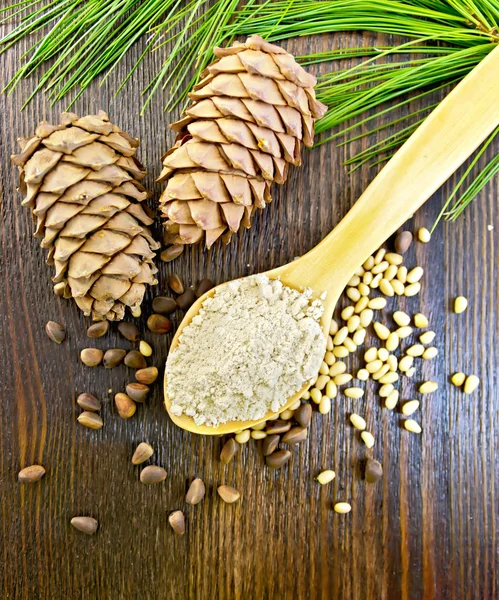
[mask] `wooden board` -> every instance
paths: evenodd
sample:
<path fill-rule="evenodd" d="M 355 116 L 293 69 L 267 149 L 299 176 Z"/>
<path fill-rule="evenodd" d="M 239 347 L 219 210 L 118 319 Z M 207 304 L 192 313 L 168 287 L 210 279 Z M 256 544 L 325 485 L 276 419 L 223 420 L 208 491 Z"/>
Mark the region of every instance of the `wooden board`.
<path fill-rule="evenodd" d="M 30 214 L 21 207 L 9 155 L 16 150 L 15 138 L 29 134 L 41 118 L 56 119 L 64 104 L 51 108 L 41 95 L 22 113 L 18 109 L 34 83 L 25 81 L 11 97 L 0 96 L 1 154 L 1 265 L 2 279 L 0 337 L 3 351 L 0 405 L 0 597 L 11 599 L 276 599 L 317 598 L 366 599 L 475 598 L 480 600 L 499 597 L 497 436 L 499 432 L 498 355 L 498 178 L 456 224 L 439 225 L 429 245 L 415 244 L 407 255 L 407 264 L 425 267 L 421 297 L 388 304 L 427 315 L 437 335 L 438 359 L 425 363 L 415 379 L 432 378 L 441 386 L 437 394 L 424 398 L 418 415 L 424 431 L 420 437 L 402 430 L 400 413 L 383 410 L 369 383 L 365 402 L 338 397 L 329 416 L 315 413 L 308 441 L 295 449 L 291 465 L 279 472 L 266 471 L 258 444 L 246 444 L 237 459 L 224 469 L 218 460 L 222 439 L 199 438 L 175 428 L 162 408 L 161 385 L 156 385 L 148 403 L 128 422 L 117 417 L 110 391 L 121 391 L 134 375 L 124 367 L 111 370 L 85 368 L 78 360 L 79 351 L 90 344 L 85 334 L 88 323 L 74 303 L 57 299 L 50 288 L 50 270 L 35 238 Z M 355 146 L 336 148 L 331 142 L 305 154 L 303 168 L 293 170 L 286 186 L 274 189 L 274 203 L 256 219 L 253 229 L 234 240 L 230 247 L 188 251 L 173 264 L 160 264 L 160 285 L 147 295 L 143 314 L 150 314 L 152 296 L 166 291 L 166 276 L 174 270 L 190 284 L 205 276 L 220 282 L 280 265 L 312 247 L 339 221 L 375 174 L 366 168 L 349 175 L 341 162 L 368 143 L 364 140 Z M 161 62 L 160 52 L 148 58 L 122 95 L 115 99 L 112 92 L 141 50 L 139 45 L 102 87 L 94 84 L 74 106 L 81 115 L 103 108 L 126 131 L 142 139 L 140 155 L 150 171 L 147 182 L 158 196 L 161 186 L 153 183 L 160 170 L 160 157 L 173 139 L 166 126 L 173 116 L 163 112 L 160 93 L 144 117 L 139 118 L 140 89 Z M 169 476 L 162 486 L 144 487 L 130 458 L 136 443 L 147 440 L 156 450 L 154 462 L 165 467 Z M 75 397 L 86 390 L 103 399 L 104 428 L 96 432 L 78 426 Z M 288 42 L 287 47 L 298 54 L 360 42 L 351 35 Z M 368 452 L 346 420 L 353 408 L 365 415 L 377 445 Z M 409 223 L 410 230 L 431 225 L 451 184 L 446 185 Z M 481 390 L 467 397 L 449 383 L 449 375 L 459 369 L 482 377 Z M 383 461 L 385 476 L 377 486 L 367 486 L 361 477 L 364 459 L 369 455 Z M 17 484 L 17 471 L 31 463 L 42 463 L 48 471 L 43 481 L 29 487 Z M 203 504 L 188 508 L 183 499 L 188 483 L 196 475 L 205 481 L 208 492 Z M 87 538 L 69 525 L 73 515 L 92 515 L 100 521 L 99 534 Z M 169 338 L 152 335 L 139 320 L 143 337 L 154 346 L 154 363 L 161 367 L 167 355 Z M 13 76 L 18 57 L 28 46 L 21 44 L 1 57 L 1 85 Z M 182 539 L 174 536 L 166 521 L 169 511 L 181 508 L 187 513 L 187 533 Z M 65 323 L 69 339 L 60 347 L 50 342 L 43 331 L 49 319 Z M 231 506 L 222 504 L 215 491 L 222 482 L 241 490 L 241 501 Z M 114 330 L 94 344 L 100 348 L 132 346 Z M 460 317 L 451 313 L 451 300 L 460 293 L 469 297 L 469 310 Z M 338 473 L 333 484 L 321 488 L 313 478 L 324 468 L 332 468 Z M 331 507 L 336 500 L 349 500 L 354 508 L 348 516 L 335 515 Z M 404 381 L 400 389 L 403 399 L 415 397 L 414 382 Z M 386 43 L 386 37 L 365 36 L 361 43 Z M 350 366 L 358 368 L 359 356 Z"/>

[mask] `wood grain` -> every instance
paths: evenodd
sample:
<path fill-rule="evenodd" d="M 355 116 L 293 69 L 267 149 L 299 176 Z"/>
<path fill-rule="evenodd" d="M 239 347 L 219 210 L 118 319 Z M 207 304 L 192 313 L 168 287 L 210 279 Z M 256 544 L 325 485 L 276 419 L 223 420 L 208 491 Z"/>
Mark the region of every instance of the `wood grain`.
<path fill-rule="evenodd" d="M 52 108 L 39 96 L 23 113 L 18 110 L 34 81 L 26 81 L 10 97 L 0 96 L 1 152 L 1 270 L 2 278 L 0 340 L 3 350 L 0 410 L 1 445 L 0 464 L 0 597 L 8 599 L 261 599 L 496 599 L 499 595 L 497 438 L 499 430 L 498 355 L 498 187 L 496 179 L 456 224 L 439 225 L 429 245 L 414 244 L 406 262 L 426 268 L 421 297 L 400 300 L 402 309 L 425 312 L 438 336 L 439 358 L 424 364 L 417 381 L 429 376 L 440 384 L 438 393 L 421 401 L 422 436 L 411 435 L 400 427 L 400 414 L 382 410 L 372 384 L 367 384 L 366 402 L 339 398 L 327 418 L 315 413 L 308 441 L 295 450 L 291 465 L 277 473 L 264 469 L 260 448 L 253 442 L 243 448 L 237 460 L 223 468 L 218 459 L 222 439 L 198 438 L 173 426 L 162 407 L 160 384 L 131 421 L 118 418 L 108 390 L 121 391 L 133 375 L 124 367 L 109 371 L 82 367 L 77 353 L 89 343 L 84 333 L 88 323 L 73 303 L 56 299 L 49 284 L 50 270 L 32 232 L 31 216 L 21 207 L 9 155 L 16 149 L 15 138 L 29 134 L 41 118 L 56 119 L 64 104 Z M 205 276 L 218 282 L 274 267 L 310 249 L 339 221 L 375 174 L 365 168 L 349 176 L 341 162 L 368 141 L 340 149 L 329 143 L 305 154 L 303 168 L 294 170 L 285 186 L 274 189 L 274 201 L 249 232 L 236 238 L 228 248 L 188 251 L 173 264 L 160 264 L 160 285 L 147 296 L 143 314 L 148 315 L 153 295 L 166 291 L 166 276 L 174 269 L 190 284 Z M 172 139 L 166 125 L 174 117 L 163 112 L 159 94 L 144 117 L 138 117 L 141 88 L 162 60 L 158 53 L 149 57 L 123 94 L 115 100 L 112 91 L 141 50 L 140 44 L 101 88 L 95 83 L 75 105 L 80 115 L 104 108 L 121 127 L 142 140 L 140 155 L 149 169 L 148 183 L 157 194 L 161 187 L 153 183 L 160 170 L 160 156 Z M 129 462 L 136 443 L 147 440 L 156 450 L 154 462 L 165 467 L 169 476 L 162 486 L 145 487 L 139 483 L 139 469 Z M 361 43 L 386 43 L 386 37 L 367 34 L 361 40 L 350 34 L 290 41 L 286 47 L 297 53 Z M 88 431 L 77 424 L 76 395 L 89 390 L 103 400 L 104 429 Z M 347 415 L 355 408 L 363 411 L 378 443 L 368 452 L 347 424 Z M 458 369 L 482 377 L 480 390 L 468 398 L 449 383 L 449 375 Z M 409 223 L 411 229 L 432 223 L 451 184 L 446 185 Z M 370 454 L 383 462 L 385 477 L 377 486 L 367 486 L 361 477 L 363 461 Z M 208 493 L 202 504 L 187 508 L 183 500 L 189 481 L 197 475 L 206 482 Z M 18 470 L 37 461 L 48 469 L 43 481 L 31 486 L 17 484 Z M 91 515 L 100 521 L 98 534 L 89 538 L 70 528 L 70 518 L 76 515 Z M 139 323 L 144 338 L 154 346 L 154 364 L 163 365 L 170 340 L 146 332 L 143 318 Z M 10 78 L 26 45 L 22 43 L 1 57 L 1 84 Z M 187 514 L 187 534 L 182 538 L 174 537 L 167 523 L 168 512 L 181 507 Z M 43 330 L 49 318 L 65 324 L 69 338 L 60 347 L 50 343 Z M 243 497 L 236 505 L 223 505 L 215 490 L 223 482 L 239 488 Z M 469 311 L 457 317 L 450 310 L 452 298 L 461 293 L 470 299 Z M 321 488 L 313 479 L 323 468 L 334 468 L 338 474 L 333 484 Z M 131 347 L 114 331 L 94 344 L 100 347 Z M 338 499 L 351 501 L 354 510 L 347 516 L 335 515 L 331 505 Z M 414 382 L 401 385 L 403 399 L 414 397 Z"/>

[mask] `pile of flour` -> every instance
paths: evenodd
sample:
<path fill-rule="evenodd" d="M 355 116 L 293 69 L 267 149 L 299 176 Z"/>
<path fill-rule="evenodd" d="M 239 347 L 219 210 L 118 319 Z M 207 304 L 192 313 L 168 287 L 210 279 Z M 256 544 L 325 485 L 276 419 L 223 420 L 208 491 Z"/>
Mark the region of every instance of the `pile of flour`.
<path fill-rule="evenodd" d="M 204 302 L 200 312 L 183 331 L 176 349 L 170 353 L 166 363 L 167 393 L 172 403 L 171 412 L 178 416 L 185 414 L 192 417 L 197 425 L 217 426 L 228 421 L 260 419 L 269 411 L 277 412 L 281 406 L 309 380 L 316 376 L 325 352 L 326 340 L 318 322 L 324 309 L 319 301 L 310 302 L 311 290 L 300 293 L 264 275 L 256 275 L 229 283 Z"/>

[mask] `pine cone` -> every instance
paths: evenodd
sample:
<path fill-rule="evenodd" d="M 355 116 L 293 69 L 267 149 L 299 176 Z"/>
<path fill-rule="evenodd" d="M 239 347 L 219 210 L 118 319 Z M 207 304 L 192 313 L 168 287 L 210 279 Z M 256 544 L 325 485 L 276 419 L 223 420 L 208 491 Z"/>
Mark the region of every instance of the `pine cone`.
<path fill-rule="evenodd" d="M 191 244 L 204 240 L 209 248 L 221 235 L 227 243 L 240 226 L 250 228 L 252 216 L 257 208 L 263 208 L 271 201 L 270 188 L 273 181 L 281 185 L 287 179 L 288 165 L 301 165 L 301 142 L 306 146 L 313 145 L 314 121 L 325 113 L 326 107 L 315 99 L 314 86 L 317 80 L 297 64 L 294 58 L 280 47 L 268 43 L 258 36 L 250 36 L 244 44 L 239 43 L 227 48 L 215 48 L 214 52 L 218 59 L 207 68 L 200 82 L 189 95 L 192 101 L 181 120 L 170 127 L 178 133 L 176 144 L 163 157 L 163 169 L 158 181 L 168 181 L 160 200 L 160 210 L 166 221 L 166 241 L 175 244 Z"/>
<path fill-rule="evenodd" d="M 158 271 L 152 260 L 159 245 L 152 237 L 147 227 L 154 222 L 140 204 L 149 194 L 139 182 L 145 175 L 145 170 L 134 156 L 139 142 L 109 122 L 107 114 L 102 111 L 97 114 L 79 118 L 75 113 L 63 113 L 60 125 L 56 126 L 43 122 L 37 128 L 34 136 L 27 139 L 20 139 L 21 153 L 11 157 L 20 172 L 20 190 L 25 196 L 22 204 L 31 208 L 33 216 L 37 223 L 35 235 L 42 238 L 41 246 L 49 250 L 47 262 L 55 265 L 54 290 L 58 295 L 74 299 L 83 312 L 97 320 L 122 320 L 127 305 L 135 313 L 142 301 L 147 285 L 157 284 L 154 274 Z"/>

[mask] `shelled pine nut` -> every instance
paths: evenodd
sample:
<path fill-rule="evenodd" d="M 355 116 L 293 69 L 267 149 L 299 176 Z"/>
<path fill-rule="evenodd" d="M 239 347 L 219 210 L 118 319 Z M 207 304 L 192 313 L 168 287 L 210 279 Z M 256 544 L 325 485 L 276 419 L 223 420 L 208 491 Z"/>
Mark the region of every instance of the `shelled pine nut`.
<path fill-rule="evenodd" d="M 315 383 L 315 388 L 322 391 L 325 387 L 327 383 L 330 379 L 329 375 L 319 375 L 316 382 Z"/>
<path fill-rule="evenodd" d="M 420 335 L 419 339 L 422 344 L 427 344 L 431 343 L 434 339 L 436 335 L 437 334 L 433 331 L 427 331 Z"/>
<path fill-rule="evenodd" d="M 323 395 L 319 404 L 319 412 L 324 415 L 325 414 L 329 413 L 331 409 L 331 400 L 328 396 L 324 395 Z"/>
<path fill-rule="evenodd" d="M 359 415 L 355 413 L 352 413 L 349 418 L 351 423 L 356 429 L 361 430 L 365 430 L 367 425 L 365 420 Z"/>
<path fill-rule="evenodd" d="M 418 410 L 419 406 L 419 401 L 415 400 L 411 400 L 407 402 L 402 406 L 402 412 L 405 416 L 409 416 L 411 415 Z"/>
<path fill-rule="evenodd" d="M 361 328 L 354 332 L 352 339 L 354 343 L 357 346 L 361 346 L 365 341 L 366 336 L 367 332 L 365 328 Z"/>
<path fill-rule="evenodd" d="M 369 298 L 366 296 L 362 296 L 359 300 L 355 305 L 354 310 L 355 314 L 359 314 L 363 312 L 366 308 L 369 302 Z"/>
<path fill-rule="evenodd" d="M 381 360 L 378 359 L 367 363 L 365 368 L 368 372 L 369 373 L 373 374 L 379 371 L 383 366 L 383 364 Z"/>
<path fill-rule="evenodd" d="M 397 275 L 396 276 L 399 281 L 404 284 L 407 282 L 407 277 L 408 271 L 407 267 L 403 266 L 399 266 L 397 271 Z"/>
<path fill-rule="evenodd" d="M 393 314 L 393 319 L 397 325 L 401 326 L 399 327 L 404 327 L 409 325 L 411 320 L 409 315 L 406 313 L 402 311 L 395 311 Z"/>
<path fill-rule="evenodd" d="M 415 421 L 411 419 L 408 419 L 404 421 L 404 426 L 406 430 L 411 432 L 413 433 L 420 434 L 422 430 L 419 424 Z"/>
<path fill-rule="evenodd" d="M 379 339 L 384 340 L 382 341 L 387 340 L 390 334 L 390 331 L 386 326 L 379 322 L 374 322 L 374 325 L 373 325 L 375 332 Z"/>
<path fill-rule="evenodd" d="M 374 347 L 370 347 L 364 354 L 364 359 L 366 363 L 372 362 L 373 361 L 377 359 L 377 349 Z"/>
<path fill-rule="evenodd" d="M 460 387 L 464 382 L 466 378 L 465 374 L 461 372 L 457 372 L 451 377 L 451 381 L 455 386 Z"/>
<path fill-rule="evenodd" d="M 387 269 L 385 271 L 383 275 L 383 278 L 392 283 L 397 273 L 398 269 L 395 265 L 389 265 Z"/>
<path fill-rule="evenodd" d="M 351 354 L 357 350 L 357 346 L 350 337 L 348 337 L 344 340 L 343 345 Z"/>
<path fill-rule="evenodd" d="M 460 296 L 455 299 L 454 304 L 454 311 L 456 314 L 460 314 L 464 312 L 467 309 L 468 303 L 467 299 L 463 296 Z"/>
<path fill-rule="evenodd" d="M 430 360 L 434 358 L 438 355 L 438 350 L 435 346 L 426 348 L 422 355 L 422 358 L 426 360 Z"/>
<path fill-rule="evenodd" d="M 387 260 L 390 265 L 394 265 L 397 266 L 401 265 L 403 261 L 403 257 L 400 254 L 391 252 L 386 254 L 385 255 L 385 260 Z"/>
<path fill-rule="evenodd" d="M 392 383 L 388 383 L 382 385 L 379 391 L 379 395 L 383 398 L 387 398 L 391 393 L 393 390 L 394 392 L 394 387 Z"/>
<path fill-rule="evenodd" d="M 394 291 L 397 296 L 401 296 L 405 294 L 405 288 L 404 284 L 397 279 L 394 279 L 390 282 Z"/>
<path fill-rule="evenodd" d="M 397 373 L 393 371 L 390 371 L 378 379 L 379 383 L 383 384 L 387 384 L 394 383 L 399 379 L 398 373 Z"/>
<path fill-rule="evenodd" d="M 422 227 L 418 230 L 417 234 L 418 236 L 418 240 L 423 243 L 427 243 L 431 240 L 431 235 L 428 229 L 424 227 Z"/>
<path fill-rule="evenodd" d="M 385 399 L 385 407 L 390 410 L 393 410 L 396 406 L 398 402 L 399 398 L 399 391 L 395 389 L 393 389 L 388 395 Z"/>
<path fill-rule="evenodd" d="M 407 355 L 413 357 L 417 357 L 421 356 L 424 352 L 425 348 L 420 344 L 414 344 L 407 349 L 406 352 Z"/>
<path fill-rule="evenodd" d="M 382 347 L 377 350 L 377 355 L 380 360 L 384 362 L 388 359 L 389 353 L 389 351 L 385 348 Z"/>
<path fill-rule="evenodd" d="M 360 399 L 364 394 L 364 390 L 360 388 L 356 387 L 351 387 L 344 390 L 345 397 L 346 396 L 353 399 Z"/>
<path fill-rule="evenodd" d="M 357 374 L 356 378 L 361 381 L 367 381 L 369 378 L 369 371 L 368 373 L 367 369 L 360 369 L 357 373 Z"/>
<path fill-rule="evenodd" d="M 333 348 L 333 353 L 336 358 L 345 358 L 349 355 L 349 350 L 344 346 L 337 346 Z"/>
<path fill-rule="evenodd" d="M 408 283 L 410 284 L 419 282 L 422 277 L 424 273 L 424 269 L 420 266 L 416 266 L 410 271 L 408 273 L 406 278 Z"/>
<path fill-rule="evenodd" d="M 414 323 L 416 327 L 421 329 L 422 328 L 428 327 L 429 323 L 429 322 L 426 316 L 421 313 L 417 313 L 414 317 Z"/>
<path fill-rule="evenodd" d="M 344 308 L 341 313 L 341 318 L 345 321 L 347 321 L 354 313 L 354 308 L 353 306 L 349 306 L 345 308 Z"/>
<path fill-rule="evenodd" d="M 359 291 L 356 287 L 349 287 L 347 290 L 346 294 L 353 302 L 357 302 L 360 299 L 361 295 Z"/>
<path fill-rule="evenodd" d="M 329 329 L 329 333 L 330 335 L 334 335 L 338 330 L 338 326 L 337 322 L 333 319 L 332 318 Z"/>
<path fill-rule="evenodd" d="M 477 376 L 473 375 L 469 375 L 466 379 L 464 383 L 464 386 L 463 390 L 465 394 L 470 394 L 474 392 L 478 387 L 480 383 L 480 379 Z"/>
<path fill-rule="evenodd" d="M 399 360 L 398 367 L 400 371 L 405 372 L 410 368 L 411 368 L 413 364 L 414 358 L 411 356 L 405 355 L 407 356 L 404 356 Z"/>
<path fill-rule="evenodd" d="M 387 251 L 383 248 L 380 248 L 376 253 L 373 258 L 374 260 L 374 264 L 376 265 L 382 262 L 385 256 L 386 252 Z"/>
<path fill-rule="evenodd" d="M 377 297 L 370 300 L 369 301 L 368 306 L 370 309 L 377 310 L 381 310 L 385 307 L 387 303 L 386 299 L 381 297 Z"/>
<path fill-rule="evenodd" d="M 380 290 L 385 296 L 389 297 L 393 297 L 395 293 L 392 285 L 391 282 L 386 279 L 382 278 L 379 284 L 379 288 Z"/>
<path fill-rule="evenodd" d="M 426 381 L 419 386 L 419 392 L 422 394 L 429 394 L 435 392 L 438 388 L 438 382 Z"/>
<path fill-rule="evenodd" d="M 335 346 L 341 346 L 348 335 L 348 328 L 345 326 L 338 330 L 333 339 L 333 342 Z"/>
<path fill-rule="evenodd" d="M 357 275 L 353 275 L 350 280 L 349 279 L 348 285 L 352 287 L 356 287 L 360 282 L 360 277 Z"/>
<path fill-rule="evenodd" d="M 346 364 L 342 361 L 338 361 L 333 365 L 332 365 L 329 371 L 329 375 L 332 377 L 344 373 L 346 370 Z"/>
<path fill-rule="evenodd" d="M 386 261 L 381 261 L 381 262 L 375 265 L 371 270 L 372 274 L 376 275 L 384 273 L 389 266 L 389 263 Z"/>
<path fill-rule="evenodd" d="M 383 277 L 381 273 L 374 277 L 370 284 L 371 289 L 375 289 L 379 288 L 379 284 L 381 280 Z"/>
<path fill-rule="evenodd" d="M 372 269 L 374 266 L 374 257 L 372 256 L 370 256 L 362 265 L 365 270 L 368 271 L 372 270 Z"/>
<path fill-rule="evenodd" d="M 334 382 L 337 386 L 346 384 L 352 380 L 352 375 L 347 373 L 341 373 L 343 374 L 339 374 L 334 377 Z"/>
<path fill-rule="evenodd" d="M 411 297 L 416 295 L 420 292 L 421 286 L 419 282 L 415 283 L 413 283 L 405 287 L 404 294 L 407 297 Z"/>
<path fill-rule="evenodd" d="M 379 370 L 372 374 L 372 378 L 377 381 L 387 373 L 388 373 L 389 369 L 389 365 L 385 364 L 379 369 Z"/>
<path fill-rule="evenodd" d="M 375 442 L 374 436 L 370 432 L 366 431 L 362 431 L 361 434 L 361 438 L 364 442 L 367 448 L 370 449 L 374 446 Z"/>
<path fill-rule="evenodd" d="M 366 308 L 360 314 L 360 323 L 362 327 L 367 328 L 371 323 L 373 319 L 374 314 L 372 309 Z"/>
<path fill-rule="evenodd" d="M 336 398 L 338 392 L 337 385 L 334 381 L 330 380 L 327 384 L 325 390 L 327 396 L 331 398 Z"/>
<path fill-rule="evenodd" d="M 400 339 L 404 339 L 408 337 L 412 334 L 413 330 L 412 327 L 408 326 L 401 326 L 403 327 L 399 327 L 396 331 Z"/>
<path fill-rule="evenodd" d="M 395 332 L 391 332 L 386 340 L 385 345 L 386 349 L 390 351 L 391 352 L 395 351 L 398 348 L 399 344 L 399 337 L 397 333 Z"/>
<path fill-rule="evenodd" d="M 363 275 L 362 280 L 362 282 L 366 285 L 370 285 L 374 277 L 372 272 L 367 272 Z"/>

